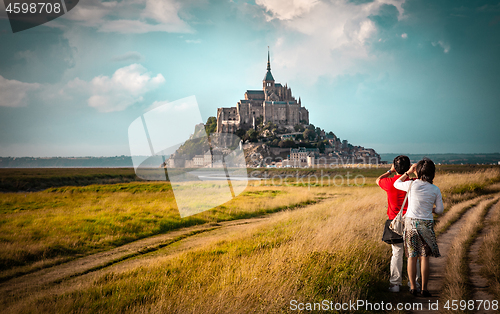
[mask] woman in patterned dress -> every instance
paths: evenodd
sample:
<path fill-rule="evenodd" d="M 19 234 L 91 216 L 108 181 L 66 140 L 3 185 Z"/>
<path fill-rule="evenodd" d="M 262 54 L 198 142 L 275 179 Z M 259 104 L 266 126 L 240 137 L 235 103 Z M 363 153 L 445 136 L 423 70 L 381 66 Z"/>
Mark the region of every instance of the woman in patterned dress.
<path fill-rule="evenodd" d="M 412 165 L 408 171 L 395 181 L 394 188 L 409 192 L 408 201 L 408 208 L 405 217 L 405 227 L 403 235 L 408 261 L 407 267 L 410 284 L 410 293 L 417 296 L 416 283 L 416 267 L 417 259 L 420 259 L 422 284 L 422 295 L 429 298 L 431 295 L 428 290 L 429 266 L 429 256 L 437 257 L 441 256 L 439 252 L 433 227 L 434 223 L 433 218 L 433 213 L 441 214 L 444 210 L 441 192 L 437 186 L 433 185 L 433 181 L 435 174 L 435 164 L 429 159 L 425 158 L 416 164 Z M 413 172 L 418 178 L 414 181 L 403 182 Z"/>

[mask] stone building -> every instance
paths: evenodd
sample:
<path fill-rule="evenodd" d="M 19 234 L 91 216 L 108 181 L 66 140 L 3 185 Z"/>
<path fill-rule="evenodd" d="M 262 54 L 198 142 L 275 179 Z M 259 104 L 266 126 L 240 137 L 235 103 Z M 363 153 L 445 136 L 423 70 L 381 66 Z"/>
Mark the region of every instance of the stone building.
<path fill-rule="evenodd" d="M 261 118 L 264 124 L 271 122 L 282 127 L 292 127 L 300 123 L 309 125 L 309 111 L 301 105 L 301 98 L 297 101 L 292 95 L 291 89 L 285 84 L 284 86 L 279 83 L 276 83 L 271 71 L 269 51 L 268 54 L 267 71 L 263 80 L 263 90 L 247 90 L 245 93 L 245 99 L 240 100 L 235 107 L 225 108 L 218 108 L 217 113 L 217 133 L 235 133 L 238 128 L 246 130 L 255 127 L 256 119 Z"/>

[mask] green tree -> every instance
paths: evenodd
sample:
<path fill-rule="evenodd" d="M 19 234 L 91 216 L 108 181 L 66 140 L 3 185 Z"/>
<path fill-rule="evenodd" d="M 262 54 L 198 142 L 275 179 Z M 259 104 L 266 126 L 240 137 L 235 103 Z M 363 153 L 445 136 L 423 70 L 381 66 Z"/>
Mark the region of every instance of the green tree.
<path fill-rule="evenodd" d="M 263 117 L 261 116 L 257 117 L 255 119 L 256 126 L 260 126 L 263 122 Z"/>
<path fill-rule="evenodd" d="M 240 128 L 236 130 L 235 134 L 242 139 L 245 139 L 246 131 L 243 129 Z"/>
<path fill-rule="evenodd" d="M 276 127 L 275 124 L 269 121 L 269 123 L 268 121 L 264 127 L 264 130 L 271 130 Z"/>
<path fill-rule="evenodd" d="M 209 117 L 205 125 L 205 129 L 208 135 L 209 135 L 216 132 L 217 128 L 217 119 L 214 117 Z"/>
<path fill-rule="evenodd" d="M 251 142 L 257 142 L 258 136 L 259 135 L 257 131 L 253 129 L 249 129 L 246 134 L 246 135 Z"/>
<path fill-rule="evenodd" d="M 327 140 L 323 140 L 323 141 L 318 142 L 316 146 L 320 151 L 322 153 L 324 153 L 325 149 L 326 145 L 327 147 L 328 142 Z"/>
<path fill-rule="evenodd" d="M 291 148 L 296 147 L 296 145 L 294 141 L 290 139 L 288 139 L 283 141 L 283 140 L 279 142 L 278 146 L 281 148 Z"/>
<path fill-rule="evenodd" d="M 269 146 L 274 147 L 278 147 L 280 142 L 280 140 L 275 138 L 276 139 L 274 139 L 270 142 Z"/>
<path fill-rule="evenodd" d="M 303 132 L 305 130 L 303 125 L 299 124 L 298 124 L 294 126 L 294 130 L 297 132 Z"/>
<path fill-rule="evenodd" d="M 303 133 L 304 140 L 305 139 L 309 140 L 311 141 L 315 139 L 316 137 L 316 133 L 312 130 L 308 128 L 309 129 L 306 129 Z"/>

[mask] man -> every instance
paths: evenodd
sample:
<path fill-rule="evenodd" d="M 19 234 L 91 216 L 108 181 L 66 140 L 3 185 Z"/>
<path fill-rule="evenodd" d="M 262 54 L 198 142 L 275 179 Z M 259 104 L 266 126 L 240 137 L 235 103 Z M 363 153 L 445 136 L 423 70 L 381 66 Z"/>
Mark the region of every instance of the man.
<path fill-rule="evenodd" d="M 406 192 L 396 189 L 393 185 L 395 181 L 410 169 L 411 164 L 410 160 L 407 156 L 401 155 L 395 158 L 390 170 L 386 172 L 377 178 L 376 183 L 387 193 L 388 207 L 387 213 L 388 219 L 393 220 L 400 210 L 406 196 Z M 395 244 L 392 244 L 392 254 L 390 268 L 390 285 L 389 290 L 392 292 L 399 292 L 402 281 L 402 273 L 404 250 L 404 243 L 399 243 Z M 407 213 L 406 212 L 408 201 L 403 208 L 403 214 Z M 393 172 L 397 173 L 394 177 L 390 178 L 389 177 Z M 417 274 L 421 273 L 418 269 Z M 417 264 L 417 269 L 420 267 Z"/>

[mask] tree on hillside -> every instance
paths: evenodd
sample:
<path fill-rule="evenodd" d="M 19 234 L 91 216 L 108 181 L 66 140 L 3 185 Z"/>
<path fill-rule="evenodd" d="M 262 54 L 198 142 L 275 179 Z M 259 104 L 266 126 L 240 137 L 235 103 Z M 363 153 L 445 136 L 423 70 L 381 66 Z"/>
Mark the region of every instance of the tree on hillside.
<path fill-rule="evenodd" d="M 304 140 L 305 139 L 312 141 L 316 138 L 316 133 L 312 130 L 308 128 L 309 129 L 306 129 L 303 133 Z"/>
<path fill-rule="evenodd" d="M 297 132 L 303 132 L 305 130 L 303 125 L 299 124 L 298 124 L 294 126 L 294 130 Z"/>
<path fill-rule="evenodd" d="M 256 126 L 260 126 L 263 122 L 263 118 L 264 117 L 260 116 L 255 118 L 255 122 Z"/>
<path fill-rule="evenodd" d="M 214 117 L 209 117 L 205 125 L 205 129 L 207 134 L 209 135 L 216 132 L 217 128 L 217 119 Z"/>
<path fill-rule="evenodd" d="M 271 123 L 270 121 L 266 123 L 263 129 L 266 130 L 274 130 L 272 129 L 276 128 L 276 126 L 272 121 Z"/>
<path fill-rule="evenodd" d="M 283 141 L 283 140 L 279 142 L 278 146 L 281 148 L 293 148 L 297 146 L 293 140 L 289 139 L 288 139 Z"/>
<path fill-rule="evenodd" d="M 249 129 L 246 134 L 247 138 L 248 136 L 249 141 L 253 142 L 257 142 L 258 136 L 259 135 L 257 131 L 253 129 Z"/>
<path fill-rule="evenodd" d="M 318 142 L 316 146 L 320 151 L 320 153 L 324 153 L 325 152 L 325 148 L 328 144 L 329 142 L 327 140 L 323 140 L 323 141 Z"/>
<path fill-rule="evenodd" d="M 280 140 L 276 138 L 272 140 L 269 144 L 270 147 L 278 147 L 280 142 Z"/>
<path fill-rule="evenodd" d="M 235 134 L 240 138 L 243 140 L 245 140 L 246 131 L 243 129 L 240 128 L 236 130 Z"/>

